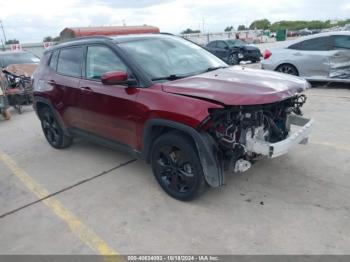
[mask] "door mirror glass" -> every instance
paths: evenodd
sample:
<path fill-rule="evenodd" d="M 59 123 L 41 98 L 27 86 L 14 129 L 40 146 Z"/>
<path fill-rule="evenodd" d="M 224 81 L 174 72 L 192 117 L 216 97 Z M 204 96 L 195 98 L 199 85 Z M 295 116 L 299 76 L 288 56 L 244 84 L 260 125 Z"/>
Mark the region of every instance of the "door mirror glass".
<path fill-rule="evenodd" d="M 128 77 L 128 76 L 127 72 L 121 71 L 110 71 L 112 72 L 108 72 L 104 73 L 101 77 L 101 80 L 104 85 L 112 85 L 123 84 L 127 83 Z"/>

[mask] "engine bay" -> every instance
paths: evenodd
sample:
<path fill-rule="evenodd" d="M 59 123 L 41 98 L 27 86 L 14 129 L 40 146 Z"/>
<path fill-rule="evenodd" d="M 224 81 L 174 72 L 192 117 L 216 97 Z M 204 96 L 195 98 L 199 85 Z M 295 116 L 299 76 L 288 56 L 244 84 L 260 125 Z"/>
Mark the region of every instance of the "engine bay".
<path fill-rule="evenodd" d="M 232 170 L 235 172 L 243 172 L 249 169 L 252 163 L 262 156 L 258 153 L 250 151 L 247 147 L 247 140 L 253 138 L 259 141 L 265 141 L 271 143 L 275 143 L 283 140 L 287 138 L 290 132 L 290 128 L 287 122 L 288 116 L 293 115 L 302 116 L 301 108 L 306 101 L 306 95 L 300 94 L 277 103 L 260 105 L 246 106 L 232 106 L 221 109 L 213 109 L 209 111 L 210 116 L 201 124 L 215 140 L 218 148 L 219 156 L 223 161 L 224 170 Z"/>

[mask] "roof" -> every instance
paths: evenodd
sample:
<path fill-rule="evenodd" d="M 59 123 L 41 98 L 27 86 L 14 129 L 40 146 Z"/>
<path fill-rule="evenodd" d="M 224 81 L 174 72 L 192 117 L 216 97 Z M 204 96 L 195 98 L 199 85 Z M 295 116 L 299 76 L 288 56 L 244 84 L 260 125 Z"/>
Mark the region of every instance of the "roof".
<path fill-rule="evenodd" d="M 324 32 L 316 34 L 308 35 L 309 36 L 304 36 L 291 40 L 285 42 L 281 42 L 281 43 L 279 46 L 279 48 L 285 48 L 294 44 L 296 44 L 303 41 L 320 37 L 326 37 L 336 35 L 345 35 L 350 36 L 350 31 L 332 31 L 328 32 Z"/>
<path fill-rule="evenodd" d="M 57 49 L 76 45 L 84 44 L 97 43 L 101 43 L 106 41 L 110 41 L 113 43 L 122 43 L 143 39 L 163 38 L 170 37 L 178 37 L 173 35 L 167 34 L 163 34 L 159 33 L 161 34 L 132 34 L 128 35 L 108 36 L 96 36 L 82 37 L 74 38 L 50 47 L 46 49 L 44 53 L 47 53 Z"/>
<path fill-rule="evenodd" d="M 160 32 L 159 28 L 151 26 L 107 26 L 105 27 L 79 27 L 65 28 L 62 32 L 61 30 L 60 36 L 61 40 L 69 39 L 78 37 L 91 36 L 102 35 L 106 36 L 115 35 L 138 34 L 153 33 L 158 33 Z"/>

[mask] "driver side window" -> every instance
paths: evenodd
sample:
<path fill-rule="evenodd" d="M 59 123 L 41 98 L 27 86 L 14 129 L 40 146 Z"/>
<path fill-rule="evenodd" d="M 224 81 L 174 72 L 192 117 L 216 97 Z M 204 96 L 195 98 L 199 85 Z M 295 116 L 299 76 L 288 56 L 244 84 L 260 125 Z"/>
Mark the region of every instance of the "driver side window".
<path fill-rule="evenodd" d="M 86 64 L 86 78 L 96 80 L 101 79 L 101 77 L 104 73 L 112 71 L 127 71 L 127 67 L 122 61 L 112 50 L 105 46 L 89 46 L 87 51 Z"/>

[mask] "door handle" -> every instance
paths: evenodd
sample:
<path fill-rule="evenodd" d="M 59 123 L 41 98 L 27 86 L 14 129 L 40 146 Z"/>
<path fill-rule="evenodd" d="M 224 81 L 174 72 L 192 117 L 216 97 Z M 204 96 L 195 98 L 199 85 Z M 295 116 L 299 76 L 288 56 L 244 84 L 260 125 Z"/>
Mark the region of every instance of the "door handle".
<path fill-rule="evenodd" d="M 303 55 L 299 52 L 294 53 L 295 56 L 299 56 Z"/>
<path fill-rule="evenodd" d="M 94 91 L 89 87 L 82 87 L 80 88 L 82 92 L 86 93 L 90 93 Z"/>

